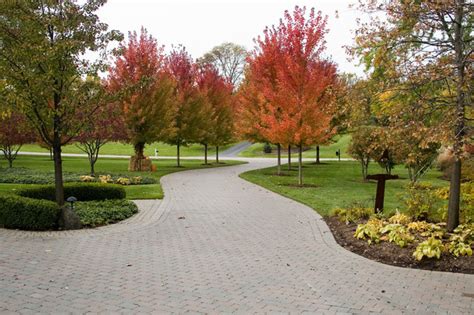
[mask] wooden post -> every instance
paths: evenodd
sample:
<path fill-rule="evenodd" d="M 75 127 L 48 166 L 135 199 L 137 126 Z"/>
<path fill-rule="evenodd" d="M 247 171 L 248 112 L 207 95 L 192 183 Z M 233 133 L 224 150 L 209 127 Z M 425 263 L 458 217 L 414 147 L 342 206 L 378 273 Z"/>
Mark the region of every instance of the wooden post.
<path fill-rule="evenodd" d="M 398 175 L 378 174 L 374 175 L 368 175 L 365 179 L 372 180 L 377 180 L 377 186 L 375 204 L 374 209 L 375 213 L 379 213 L 383 211 L 384 205 L 384 200 L 385 184 L 386 180 L 399 179 Z"/>

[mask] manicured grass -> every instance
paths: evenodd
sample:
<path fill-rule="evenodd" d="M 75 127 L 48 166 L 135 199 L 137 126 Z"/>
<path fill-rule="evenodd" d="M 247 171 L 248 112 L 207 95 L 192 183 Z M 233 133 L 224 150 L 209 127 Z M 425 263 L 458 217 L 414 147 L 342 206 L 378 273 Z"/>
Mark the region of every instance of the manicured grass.
<path fill-rule="evenodd" d="M 100 154 L 109 155 L 133 155 L 133 145 L 115 142 L 111 142 L 104 145 L 100 150 Z M 155 149 L 158 149 L 158 156 L 176 156 L 176 146 L 169 145 L 161 142 L 146 145 L 145 150 L 145 155 L 150 156 L 155 156 Z M 203 146 L 198 144 L 193 144 L 181 147 L 180 152 L 180 156 L 204 156 L 204 151 Z M 36 144 L 29 144 L 22 147 L 20 151 L 29 152 L 50 152 Z M 75 144 L 63 146 L 63 153 L 74 153 L 85 154 Z M 215 148 L 210 146 L 208 151 L 211 159 L 215 152 Z M 225 146 L 219 147 L 219 151 L 222 152 L 234 144 L 230 144 Z"/>
<path fill-rule="evenodd" d="M 148 176 L 156 178 L 158 180 L 163 176 L 175 172 L 194 169 L 217 167 L 240 164 L 244 162 L 236 161 L 223 161 L 219 164 L 203 165 L 203 160 L 181 160 L 182 167 L 176 167 L 176 160 L 172 159 L 158 160 L 152 161 L 157 167 L 157 172 L 127 172 L 128 163 L 128 159 L 110 159 L 100 158 L 96 164 L 96 175 L 103 175 L 119 173 L 120 174 L 128 174 L 131 176 Z M 163 192 L 160 184 L 151 184 L 149 185 L 144 185 L 124 186 L 127 193 L 127 199 L 159 199 L 163 198 Z M 28 156 L 19 156 L 14 163 L 14 167 L 22 167 L 36 170 L 53 172 L 53 163 L 48 157 Z M 86 175 L 89 171 L 89 166 L 87 158 L 81 158 L 63 157 L 63 168 L 65 172 L 72 172 Z M 27 186 L 22 184 L 0 184 L 0 193 L 12 192 L 14 189 L 18 189 Z M 1 161 L 0 167 L 6 167 L 5 162 Z"/>
<path fill-rule="evenodd" d="M 339 162 L 329 162 L 318 165 L 311 163 L 304 164 L 303 175 L 303 182 L 311 187 L 296 187 L 298 174 L 296 165 L 288 173 L 286 164 L 283 168 L 285 176 L 276 176 L 276 167 L 251 171 L 241 174 L 242 178 L 290 198 L 308 205 L 324 216 L 329 214 L 335 208 L 348 206 L 355 202 L 363 203 L 368 207 L 373 207 L 376 187 L 376 182 L 363 182 L 359 162 L 345 161 Z M 385 211 L 390 212 L 398 208 L 402 211 L 404 207 L 399 196 L 404 192 L 404 188 L 409 182 L 406 169 L 402 166 L 397 166 L 392 173 L 399 175 L 403 179 L 386 181 Z M 438 178 L 442 174 L 435 170 L 430 170 L 421 180 L 431 182 L 434 187 L 448 186 L 448 182 Z M 371 164 L 369 174 L 383 173 L 381 168 L 375 164 Z"/>
<path fill-rule="evenodd" d="M 336 153 L 337 150 L 340 149 L 342 158 L 351 158 L 347 153 L 347 148 L 349 144 L 351 139 L 351 135 L 344 135 L 340 136 L 338 135 L 334 137 L 329 145 L 320 146 L 320 158 L 337 158 Z M 240 153 L 239 156 L 246 157 L 276 157 L 277 151 L 276 146 L 272 146 L 273 148 L 272 153 L 268 154 L 263 152 L 264 143 L 256 143 L 251 146 L 245 150 Z M 316 148 L 314 145 L 312 148 L 307 150 L 303 152 L 303 158 L 316 158 Z M 286 148 L 282 148 L 282 157 L 287 157 L 287 152 Z M 293 148 L 292 158 L 297 158 L 296 148 Z"/>

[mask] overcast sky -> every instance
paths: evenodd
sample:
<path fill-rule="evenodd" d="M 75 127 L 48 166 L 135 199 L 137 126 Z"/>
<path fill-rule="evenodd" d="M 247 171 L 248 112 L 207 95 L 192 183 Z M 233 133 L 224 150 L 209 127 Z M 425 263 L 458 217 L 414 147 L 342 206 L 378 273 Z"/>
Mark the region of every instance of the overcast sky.
<path fill-rule="evenodd" d="M 159 44 L 164 44 L 168 50 L 172 44 L 183 44 L 194 58 L 198 58 L 215 46 L 224 42 L 232 42 L 243 45 L 248 49 L 254 48 L 253 39 L 260 35 L 265 27 L 277 24 L 282 17 L 285 10 L 292 10 L 295 5 L 313 7 L 329 16 L 328 25 L 330 31 L 327 37 L 327 54 L 338 64 L 340 71 L 362 73 L 353 62 L 349 62 L 342 46 L 352 44 L 353 31 L 356 27 L 356 19 L 360 13 L 348 6 L 354 0 L 109 0 L 105 6 L 98 12 L 102 21 L 108 23 L 110 28 L 119 30 L 125 34 L 134 30 L 139 31 L 142 25 L 158 40 Z M 339 13 L 337 19 L 335 11 Z"/>

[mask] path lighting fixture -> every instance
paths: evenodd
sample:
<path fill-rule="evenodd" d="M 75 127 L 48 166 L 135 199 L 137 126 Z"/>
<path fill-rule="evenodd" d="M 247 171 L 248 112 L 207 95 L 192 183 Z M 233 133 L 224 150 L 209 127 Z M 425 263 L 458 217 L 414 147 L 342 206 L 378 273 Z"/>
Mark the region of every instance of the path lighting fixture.
<path fill-rule="evenodd" d="M 70 203 L 71 205 L 71 210 L 74 210 L 74 202 L 78 201 L 77 200 L 77 198 L 75 197 L 72 196 L 68 197 L 66 201 Z"/>

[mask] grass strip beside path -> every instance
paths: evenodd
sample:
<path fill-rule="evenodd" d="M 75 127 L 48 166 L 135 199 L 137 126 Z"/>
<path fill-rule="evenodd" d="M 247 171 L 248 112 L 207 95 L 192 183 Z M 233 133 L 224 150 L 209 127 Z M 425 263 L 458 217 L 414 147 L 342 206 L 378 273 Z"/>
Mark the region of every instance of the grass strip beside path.
<path fill-rule="evenodd" d="M 157 167 L 157 172 L 128 172 L 128 159 L 120 159 L 100 158 L 96 164 L 96 175 L 126 174 L 130 176 L 143 176 L 152 177 L 157 180 L 157 184 L 124 186 L 127 194 L 127 199 L 163 199 L 163 191 L 159 181 L 162 176 L 179 171 L 227 166 L 246 163 L 239 161 L 222 161 L 218 164 L 213 164 L 203 165 L 203 160 L 181 160 L 182 167 L 176 167 L 176 159 L 162 159 L 152 161 Z M 49 172 L 53 173 L 53 162 L 47 156 L 18 156 L 14 163 L 14 167 L 20 167 L 29 169 L 33 172 L 37 171 L 42 172 Z M 89 166 L 87 158 L 73 157 L 63 157 L 63 172 L 77 173 L 79 175 L 89 175 Z M 8 193 L 26 186 L 28 184 L 0 184 L 0 193 Z M 6 167 L 6 162 L 0 159 L 0 167 Z"/>
<path fill-rule="evenodd" d="M 291 171 L 286 171 L 287 165 L 281 166 L 284 171 L 284 176 L 277 176 L 275 167 L 249 171 L 239 175 L 244 179 L 277 193 L 307 205 L 323 216 L 329 215 L 334 208 L 347 207 L 355 203 L 361 203 L 367 207 L 373 207 L 376 189 L 376 182 L 363 182 L 359 163 L 354 161 L 332 161 L 317 165 L 311 162 L 305 163 L 303 170 L 303 181 L 307 187 L 296 187 L 297 181 L 297 167 L 296 163 Z M 403 166 L 397 166 L 392 173 L 400 175 L 401 179 L 386 181 L 385 202 L 385 212 L 392 212 L 398 209 L 403 212 L 404 206 L 399 196 L 404 193 L 405 187 L 409 182 L 407 171 Z M 428 172 L 421 180 L 425 182 L 429 182 L 436 187 L 442 187 L 450 185 L 447 181 L 440 179 L 441 173 L 433 169 Z M 383 173 L 382 169 L 376 164 L 372 164 L 369 169 L 369 174 Z"/>

